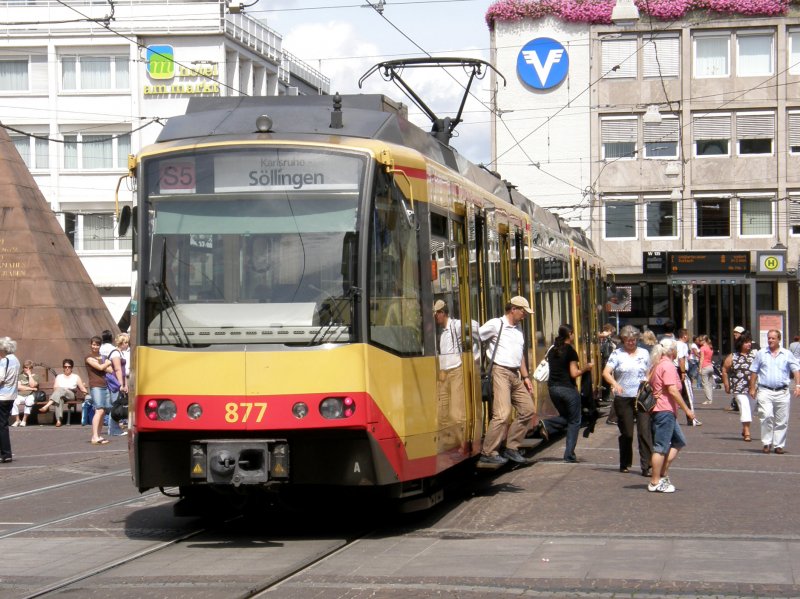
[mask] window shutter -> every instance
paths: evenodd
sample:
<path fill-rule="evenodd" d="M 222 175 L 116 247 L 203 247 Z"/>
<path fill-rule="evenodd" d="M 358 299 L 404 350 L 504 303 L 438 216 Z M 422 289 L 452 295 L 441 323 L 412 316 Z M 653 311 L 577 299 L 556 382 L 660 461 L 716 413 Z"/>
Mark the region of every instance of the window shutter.
<path fill-rule="evenodd" d="M 775 134 L 775 117 L 774 113 L 762 113 L 760 114 L 739 114 L 736 119 L 737 129 L 737 139 L 773 139 Z"/>
<path fill-rule="evenodd" d="M 680 42 L 678 36 L 656 36 L 651 39 L 645 39 L 643 43 L 643 73 L 644 77 L 676 77 L 679 75 L 680 57 Z"/>
<path fill-rule="evenodd" d="M 45 55 L 32 55 L 30 62 L 30 78 L 31 86 L 30 88 L 32 92 L 46 92 L 48 89 L 48 57 Z"/>
<path fill-rule="evenodd" d="M 719 115 L 711 116 L 705 115 L 703 116 L 695 116 L 693 119 L 693 139 L 696 140 L 730 139 L 731 135 L 731 119 L 730 115 Z"/>
<path fill-rule="evenodd" d="M 789 198 L 788 204 L 789 208 L 789 220 L 791 226 L 800 226 L 800 195 L 796 194 L 791 194 Z"/>
<path fill-rule="evenodd" d="M 627 118 L 625 119 L 601 119 L 601 137 L 602 143 L 637 142 L 637 118 Z"/>
<path fill-rule="evenodd" d="M 788 126 L 789 146 L 800 146 L 800 112 L 790 112 L 788 115 Z"/>
<path fill-rule="evenodd" d="M 644 129 L 643 135 L 645 143 L 668 141 L 678 141 L 679 137 L 679 122 L 677 118 L 662 118 L 662 122 L 657 124 L 651 123 L 643 123 Z"/>
<path fill-rule="evenodd" d="M 635 78 L 637 74 L 637 42 L 636 38 L 622 38 L 624 39 L 602 40 L 602 64 L 603 76 L 607 78 Z M 618 65 L 619 69 L 611 70 Z"/>

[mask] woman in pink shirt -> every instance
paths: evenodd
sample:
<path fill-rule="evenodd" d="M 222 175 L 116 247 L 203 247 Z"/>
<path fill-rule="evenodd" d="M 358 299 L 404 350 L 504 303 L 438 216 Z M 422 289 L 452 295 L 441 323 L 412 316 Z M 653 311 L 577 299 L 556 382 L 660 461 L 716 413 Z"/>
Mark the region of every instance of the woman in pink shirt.
<path fill-rule="evenodd" d="M 651 362 L 654 366 L 651 372 L 649 380 L 656 403 L 650 415 L 653 435 L 653 451 L 651 459 L 652 473 L 648 491 L 652 492 L 671 493 L 676 491 L 668 476 L 669 467 L 686 441 L 677 420 L 677 410 L 679 405 L 691 422 L 694 418 L 694 412 L 687 407 L 681 393 L 682 385 L 678 371 L 673 362 L 677 355 L 677 342 L 672 338 L 665 338 L 651 352 Z"/>
<path fill-rule="evenodd" d="M 702 386 L 706 399 L 702 404 L 707 405 L 712 404 L 712 397 L 714 385 L 714 372 L 712 363 L 713 347 L 708 335 L 703 335 L 701 339 L 702 343 L 699 348 L 700 352 L 700 375 Z"/>

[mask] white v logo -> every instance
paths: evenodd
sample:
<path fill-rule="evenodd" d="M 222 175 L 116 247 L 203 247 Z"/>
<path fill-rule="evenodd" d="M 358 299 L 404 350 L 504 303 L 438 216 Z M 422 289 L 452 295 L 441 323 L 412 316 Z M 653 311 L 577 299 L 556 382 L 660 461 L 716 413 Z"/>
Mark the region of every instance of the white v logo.
<path fill-rule="evenodd" d="M 553 65 L 561 61 L 564 51 L 563 49 L 553 49 L 549 51 L 544 66 L 541 62 L 537 53 L 532 50 L 522 52 L 526 63 L 532 65 L 536 72 L 542 86 L 544 86 L 546 82 Z"/>

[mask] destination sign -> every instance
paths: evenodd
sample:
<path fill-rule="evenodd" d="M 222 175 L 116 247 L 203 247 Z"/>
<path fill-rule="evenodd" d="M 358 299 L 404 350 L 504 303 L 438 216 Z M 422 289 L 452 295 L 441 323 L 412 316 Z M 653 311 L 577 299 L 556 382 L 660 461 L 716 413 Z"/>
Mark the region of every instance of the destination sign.
<path fill-rule="evenodd" d="M 270 150 L 262 152 L 232 152 L 214 157 L 214 192 L 301 191 L 305 190 L 356 191 L 360 179 L 363 162 L 357 158 L 327 153 Z"/>
<path fill-rule="evenodd" d="M 686 274 L 723 274 L 738 273 L 745 274 L 750 272 L 750 252 L 668 252 L 669 274 L 673 275 Z"/>

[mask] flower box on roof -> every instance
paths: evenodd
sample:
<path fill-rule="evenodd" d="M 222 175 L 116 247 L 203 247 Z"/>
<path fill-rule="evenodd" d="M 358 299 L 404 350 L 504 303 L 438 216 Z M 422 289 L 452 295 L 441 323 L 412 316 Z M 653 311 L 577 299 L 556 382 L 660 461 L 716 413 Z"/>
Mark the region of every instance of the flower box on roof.
<path fill-rule="evenodd" d="M 589 24 L 610 24 L 615 0 L 500 0 L 490 6 L 485 16 L 488 27 L 492 31 L 497 21 L 518 21 L 526 19 L 534 20 L 549 16 L 568 22 L 583 22 Z M 722 14 L 745 16 L 781 16 L 786 14 L 790 4 L 799 4 L 800 0 L 635 0 L 641 15 L 664 21 L 682 20 L 688 13 L 695 11 L 705 11 Z"/>

